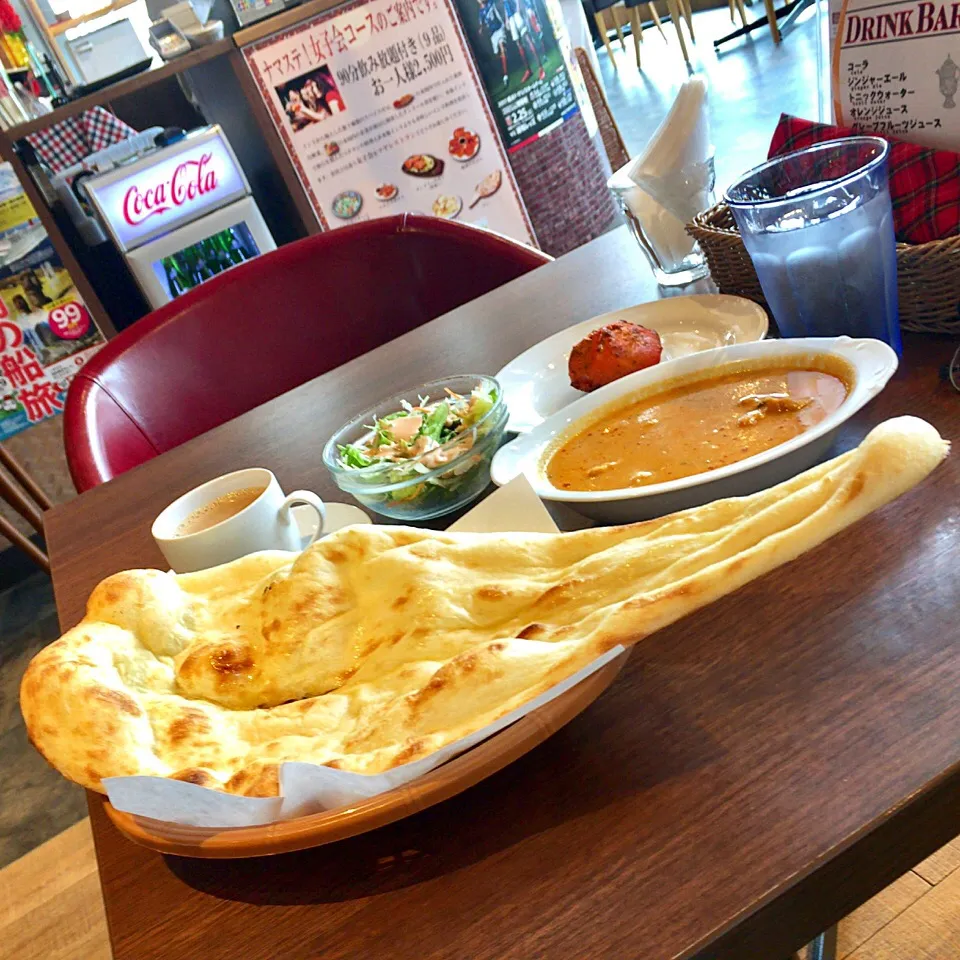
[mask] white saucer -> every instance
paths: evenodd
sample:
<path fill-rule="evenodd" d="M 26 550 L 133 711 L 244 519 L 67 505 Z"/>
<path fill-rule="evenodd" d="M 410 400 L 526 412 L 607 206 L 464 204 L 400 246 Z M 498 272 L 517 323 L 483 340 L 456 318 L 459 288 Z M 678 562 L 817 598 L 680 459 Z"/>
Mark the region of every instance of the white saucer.
<path fill-rule="evenodd" d="M 707 294 L 668 298 L 613 311 L 567 328 L 533 346 L 502 368 L 495 376 L 502 388 L 510 415 L 506 429 L 511 432 L 525 433 L 585 394 L 570 386 L 568 374 L 569 353 L 574 345 L 594 330 L 617 319 L 640 324 L 660 333 L 663 346 L 662 362 L 723 346 L 764 340 L 768 327 L 768 318 L 763 308 L 749 300 L 729 295 Z"/>
<path fill-rule="evenodd" d="M 347 526 L 355 524 L 372 524 L 371 518 L 359 507 L 349 504 L 325 501 L 326 514 L 325 535 Z M 302 541 L 306 542 L 316 533 L 318 519 L 315 510 L 306 504 L 301 504 L 291 508 L 291 512 L 298 526 Z"/>

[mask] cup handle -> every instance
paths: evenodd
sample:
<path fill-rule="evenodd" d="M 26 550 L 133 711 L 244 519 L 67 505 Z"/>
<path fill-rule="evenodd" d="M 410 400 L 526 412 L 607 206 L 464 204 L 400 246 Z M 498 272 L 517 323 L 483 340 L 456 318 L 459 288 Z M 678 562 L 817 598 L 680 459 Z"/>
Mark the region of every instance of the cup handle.
<path fill-rule="evenodd" d="M 285 497 L 280 511 L 287 522 L 294 522 L 290 514 L 290 508 L 297 503 L 303 503 L 313 508 L 318 514 L 319 523 L 316 531 L 306 546 L 310 546 L 322 534 L 325 521 L 325 507 L 321 498 L 311 491 L 303 490 L 296 490 Z"/>

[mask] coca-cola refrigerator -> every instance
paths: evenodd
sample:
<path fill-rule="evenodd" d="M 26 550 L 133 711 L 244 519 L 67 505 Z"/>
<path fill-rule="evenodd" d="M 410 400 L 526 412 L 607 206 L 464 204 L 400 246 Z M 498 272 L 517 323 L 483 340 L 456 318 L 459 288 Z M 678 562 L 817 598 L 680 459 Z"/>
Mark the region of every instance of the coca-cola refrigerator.
<path fill-rule="evenodd" d="M 216 125 L 191 132 L 181 139 L 98 176 L 83 180 L 81 187 L 125 259 L 149 303 L 156 308 L 231 267 L 277 247 L 250 192 L 248 182 L 222 130 Z"/>

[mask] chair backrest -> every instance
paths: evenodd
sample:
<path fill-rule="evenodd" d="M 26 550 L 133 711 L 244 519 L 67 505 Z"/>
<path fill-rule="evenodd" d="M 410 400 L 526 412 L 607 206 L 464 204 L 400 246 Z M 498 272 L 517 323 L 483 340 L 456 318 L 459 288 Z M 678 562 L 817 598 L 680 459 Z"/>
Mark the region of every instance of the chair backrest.
<path fill-rule="evenodd" d="M 321 233 L 273 251 L 202 284 L 133 325 L 104 346 L 77 375 L 69 390 L 64 415 L 64 438 L 70 473 L 79 492 L 95 486 L 551 260 L 547 255 L 488 231 L 435 218 L 401 214 Z"/>
<path fill-rule="evenodd" d="M 578 62 L 587 92 L 597 120 L 605 150 L 613 172 L 629 162 L 630 156 L 622 135 L 604 92 L 597 78 L 587 51 L 580 47 L 575 47 L 574 52 Z"/>

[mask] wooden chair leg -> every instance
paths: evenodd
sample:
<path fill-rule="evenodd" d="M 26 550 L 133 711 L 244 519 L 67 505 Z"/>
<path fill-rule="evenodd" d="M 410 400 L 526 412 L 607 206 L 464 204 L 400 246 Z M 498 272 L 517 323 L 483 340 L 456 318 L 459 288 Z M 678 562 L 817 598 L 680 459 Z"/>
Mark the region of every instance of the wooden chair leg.
<path fill-rule="evenodd" d="M 25 553 L 39 566 L 48 573 L 50 572 L 50 565 L 48 556 L 30 540 L 26 537 L 5 517 L 0 514 L 0 533 Z"/>
<path fill-rule="evenodd" d="M 663 22 L 660 18 L 660 14 L 657 11 L 657 5 L 652 0 L 647 4 L 647 8 L 650 12 L 650 19 L 656 24 L 664 43 L 667 43 L 667 36 L 663 31 Z"/>
<path fill-rule="evenodd" d="M 744 3 L 744 0 L 736 0 L 736 5 L 740 15 L 741 23 L 744 27 L 747 25 L 746 11 Z"/>
<path fill-rule="evenodd" d="M 43 510 L 52 508 L 52 503 L 47 495 L 15 457 L 0 443 L 0 462 L 13 476 Z"/>
<path fill-rule="evenodd" d="M 620 22 L 619 14 L 616 8 L 611 8 L 610 11 L 614 24 L 615 29 L 623 52 L 626 52 L 626 48 L 625 41 Z"/>
<path fill-rule="evenodd" d="M 0 464 L 10 475 L 0 470 L 0 497 L 13 508 L 42 535 L 43 531 L 42 510 L 48 509 L 53 505 L 47 495 L 15 457 L 0 444 Z M 0 533 L 30 557 L 36 564 L 49 573 L 50 565 L 47 555 L 25 536 L 4 516 L 0 514 Z"/>
<path fill-rule="evenodd" d="M 728 4 L 731 22 L 735 24 L 735 0 L 728 0 Z"/>
<path fill-rule="evenodd" d="M 693 25 L 692 13 L 692 9 L 690 0 L 678 0 L 681 6 L 684 17 L 686 20 L 692 43 L 696 43 Z"/>
<path fill-rule="evenodd" d="M 31 524 L 38 533 L 42 533 L 43 528 L 41 511 L 37 507 L 6 474 L 0 471 L 0 497 L 5 501 L 25 519 Z"/>
<path fill-rule="evenodd" d="M 777 22 L 773 0 L 764 0 L 765 11 L 769 22 L 769 26 L 773 42 L 778 45 L 781 41 L 781 37 Z"/>
<path fill-rule="evenodd" d="M 655 3 L 651 0 L 648 4 L 648 8 L 651 16 L 654 21 L 659 32 L 664 41 L 667 42 L 667 38 L 663 28 L 662 22 L 656 9 Z"/>
<path fill-rule="evenodd" d="M 609 57 L 614 69 L 618 68 L 614 57 L 612 48 L 609 41 L 606 24 L 602 13 L 598 13 L 594 15 L 597 27 L 607 51 Z"/>
<path fill-rule="evenodd" d="M 681 22 L 682 17 L 679 7 L 679 0 L 667 0 L 668 10 L 675 27 L 679 43 L 685 61 L 689 66 L 690 60 L 682 31 Z M 765 2 L 772 2 L 772 0 L 765 0 Z"/>
<path fill-rule="evenodd" d="M 629 14 L 631 25 L 631 30 L 634 42 L 635 52 L 638 70 L 641 70 L 641 65 L 640 44 L 642 40 L 642 24 L 638 6 L 629 8 Z"/>

